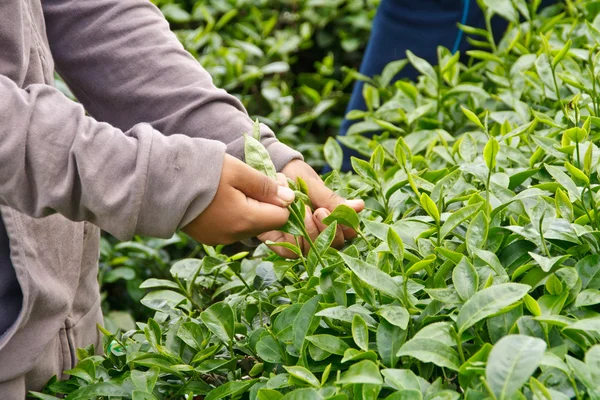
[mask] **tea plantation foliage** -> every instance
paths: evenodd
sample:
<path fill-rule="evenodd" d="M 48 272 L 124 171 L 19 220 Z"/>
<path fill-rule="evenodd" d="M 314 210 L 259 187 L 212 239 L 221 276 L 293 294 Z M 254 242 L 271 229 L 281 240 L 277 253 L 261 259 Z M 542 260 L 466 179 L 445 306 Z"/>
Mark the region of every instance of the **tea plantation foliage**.
<path fill-rule="evenodd" d="M 140 302 L 155 314 L 125 333 L 107 326 L 103 356 L 94 356 L 91 348 L 79 350 L 80 362 L 67 382 L 51 382 L 41 399 L 55 399 L 52 394 L 68 394 L 67 399 L 85 399 L 97 396 L 142 399 L 391 399 L 600 399 L 600 220 L 598 200 L 600 152 L 596 144 L 600 136 L 600 1 L 572 1 L 539 11 L 535 2 L 486 0 L 480 2 L 488 16 L 496 14 L 511 21 L 505 37 L 496 44 L 489 31 L 463 27 L 479 49 L 468 52 L 468 64 L 440 47 L 438 65 L 432 65 L 410 53 L 364 87 L 369 111 L 350 113 L 358 120 L 342 143 L 364 154 L 365 160 L 353 159 L 354 174 L 330 173 L 325 182 L 343 196 L 364 198 L 368 208 L 359 215 L 341 205 L 326 221 L 331 224 L 312 245 L 306 257 L 292 244 L 287 247 L 301 256 L 296 260 L 281 259 L 263 245 L 252 252 L 233 253 L 222 248 L 196 247 L 189 257 L 173 263 L 172 259 L 185 257 L 189 247 L 179 235 L 169 241 L 140 241 L 103 247 L 104 280 L 121 278 L 127 266 L 142 265 L 155 275 L 140 285 L 146 294 Z M 236 42 L 248 58 L 252 46 L 240 44 L 234 28 L 246 9 L 242 21 L 269 20 L 270 11 L 239 7 L 231 22 L 219 24 L 220 5 L 210 12 L 199 5 L 190 15 L 173 4 L 163 6 L 184 24 L 195 18 L 208 22 L 202 29 L 179 31 L 184 43 L 202 36 L 197 52 L 222 85 L 244 89 L 243 97 L 261 94 L 274 109 L 291 90 L 313 92 L 264 72 L 265 66 L 254 67 L 230 62 Z M 326 2 L 285 2 L 295 11 L 284 11 L 272 25 L 291 12 L 303 21 L 283 32 L 309 32 L 297 40 L 313 40 L 302 7 Z M 303 237 L 303 183 L 294 182 L 298 195 L 286 230 Z M 340 251 L 329 247 L 338 223 L 354 227 L 360 235 Z M 248 135 L 246 148 L 249 163 L 267 173 L 272 173 L 259 144 Z M 422 73 L 417 82 L 389 83 L 389 77 L 409 63 Z M 324 146 L 325 159 L 338 169 L 342 150 L 332 138 Z M 275 122 L 308 129 L 293 106 L 289 120 Z M 242 22 L 239 35 L 252 39 L 249 30 L 263 25 Z M 327 108 L 328 95 L 309 96 L 318 108 Z M 257 45 L 256 60 L 276 54 Z M 228 32 L 219 40 L 218 26 Z M 229 44 L 219 55 L 220 41 Z"/>

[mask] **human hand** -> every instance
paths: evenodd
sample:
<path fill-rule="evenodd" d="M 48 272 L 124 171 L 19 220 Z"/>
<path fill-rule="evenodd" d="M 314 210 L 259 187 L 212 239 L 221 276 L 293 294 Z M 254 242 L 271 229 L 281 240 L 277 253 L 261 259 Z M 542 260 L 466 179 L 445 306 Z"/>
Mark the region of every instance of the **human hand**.
<path fill-rule="evenodd" d="M 315 208 L 314 212 L 307 208 L 306 213 L 305 222 L 306 230 L 313 241 L 327 226 L 321 221 L 326 217 L 340 204 L 346 204 L 358 212 L 364 209 L 364 200 L 347 200 L 339 196 L 326 187 L 319 175 L 307 164 L 300 160 L 293 160 L 284 167 L 281 172 L 286 177 L 295 181 L 297 177 L 301 178 L 307 183 L 309 197 Z M 262 241 L 284 242 L 296 244 L 293 235 L 274 230 L 262 234 L 257 237 Z M 352 228 L 344 226 L 339 226 L 332 244 L 336 248 L 342 247 L 345 241 L 356 237 L 356 233 Z M 273 246 L 272 250 L 283 257 L 292 258 L 297 257 L 292 251 L 278 246 Z M 308 252 L 309 246 L 305 239 L 301 239 L 300 245 L 304 253 Z M 281 185 L 286 185 L 288 183 L 279 179 Z"/>
<path fill-rule="evenodd" d="M 182 229 L 186 233 L 199 242 L 209 245 L 226 244 L 253 237 L 264 232 L 281 228 L 287 221 L 289 217 L 287 206 L 293 202 L 295 197 L 292 190 L 250 167 L 241 161 L 229 155 L 225 155 L 220 181 L 216 194 L 209 206 L 197 217 Z"/>

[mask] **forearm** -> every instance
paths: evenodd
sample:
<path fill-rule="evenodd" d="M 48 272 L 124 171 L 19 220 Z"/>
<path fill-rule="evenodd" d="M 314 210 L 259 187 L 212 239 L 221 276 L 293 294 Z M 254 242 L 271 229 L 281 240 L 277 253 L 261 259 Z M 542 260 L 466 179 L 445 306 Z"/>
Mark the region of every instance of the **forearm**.
<path fill-rule="evenodd" d="M 81 106 L 69 100 L 55 89 L 45 85 L 33 85 L 23 90 L 6 77 L 0 75 L 0 113 L 2 119 L 0 133 L 0 202 L 31 216 L 40 217 L 57 212 L 72 220 L 87 220 L 123 239 L 129 238 L 133 233 L 167 237 L 197 216 L 211 201 L 219 181 L 225 147 L 222 143 L 179 135 L 167 137 L 146 124 L 135 125 L 127 133 L 86 116 Z M 202 179 L 197 179 L 201 170 Z"/>
<path fill-rule="evenodd" d="M 64 77 L 76 96 L 93 116 L 125 130 L 140 122 L 147 122 L 166 135 L 177 133 L 220 141 L 226 144 L 228 153 L 243 160 L 243 134 L 251 130 L 252 122 L 238 99 L 215 87 L 210 76 L 182 46 L 171 31 L 159 10 L 146 0 L 96 0 L 88 2 L 75 2 L 63 0 L 48 0 L 43 3 L 48 35 L 58 71 Z M 262 126 L 262 140 L 279 170 L 292 159 L 301 158 L 298 153 L 279 143 L 270 129 Z"/>

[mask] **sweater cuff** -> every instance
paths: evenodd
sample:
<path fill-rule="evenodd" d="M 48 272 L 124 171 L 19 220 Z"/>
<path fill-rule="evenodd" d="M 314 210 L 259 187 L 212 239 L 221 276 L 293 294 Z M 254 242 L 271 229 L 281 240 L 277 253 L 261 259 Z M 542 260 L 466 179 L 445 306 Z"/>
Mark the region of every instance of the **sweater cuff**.
<path fill-rule="evenodd" d="M 163 238 L 170 238 L 176 230 L 188 224 L 205 210 L 212 201 L 219 185 L 226 147 L 223 143 L 213 140 L 189 137 L 184 135 L 175 134 L 167 137 L 155 130 L 148 158 L 148 166 L 144 191 L 135 230 L 137 234 Z"/>

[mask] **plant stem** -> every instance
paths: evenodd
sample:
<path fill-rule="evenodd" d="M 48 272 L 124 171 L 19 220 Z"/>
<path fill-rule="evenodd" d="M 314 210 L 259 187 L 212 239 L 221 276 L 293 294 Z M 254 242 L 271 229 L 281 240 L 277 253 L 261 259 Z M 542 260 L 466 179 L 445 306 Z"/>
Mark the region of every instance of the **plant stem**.
<path fill-rule="evenodd" d="M 293 215 L 295 216 L 297 220 L 301 222 L 299 225 L 303 235 L 309 244 L 309 245 L 314 252 L 319 262 L 322 266 L 322 268 L 326 268 L 326 266 L 314 243 L 310 237 L 305 227 L 304 222 L 291 206 L 288 206 L 288 208 Z M 307 269 L 310 277 L 312 277 L 314 271 L 310 271 Z"/>
<path fill-rule="evenodd" d="M 545 242 L 545 239 L 543 233 L 543 222 L 545 214 L 543 214 L 539 222 L 539 231 L 542 245 L 546 255 L 547 255 L 548 258 L 552 258 L 551 257 L 550 253 Z"/>
<path fill-rule="evenodd" d="M 488 218 L 489 220 L 490 214 L 490 199 L 489 201 L 490 193 L 490 187 L 492 170 L 490 169 L 488 173 L 488 175 L 486 185 L 486 209 L 485 211 Z"/>
<path fill-rule="evenodd" d="M 493 400 L 497 400 L 497 399 L 486 380 L 482 375 L 480 378 L 480 379 L 486 390 L 489 394 L 490 396 Z"/>
<path fill-rule="evenodd" d="M 365 236 L 363 232 L 359 229 L 358 231 L 357 229 L 357 233 L 361 239 L 365 241 L 370 252 L 372 249 L 371 245 L 370 243 Z"/>
<path fill-rule="evenodd" d="M 455 330 L 453 329 L 451 330 L 454 330 L 454 334 L 460 359 L 461 361 L 461 365 L 465 363 L 465 358 L 462 346 L 461 334 L 460 334 Z"/>
<path fill-rule="evenodd" d="M 486 29 L 488 32 L 488 39 L 490 43 L 493 54 L 497 52 L 497 48 L 495 42 L 491 25 L 491 17 L 488 15 L 486 15 L 485 20 L 486 25 Z"/>

